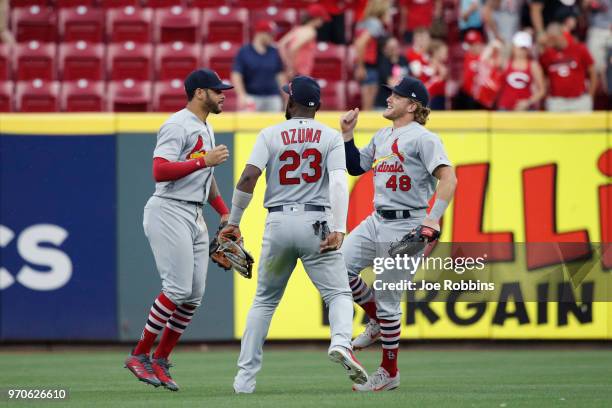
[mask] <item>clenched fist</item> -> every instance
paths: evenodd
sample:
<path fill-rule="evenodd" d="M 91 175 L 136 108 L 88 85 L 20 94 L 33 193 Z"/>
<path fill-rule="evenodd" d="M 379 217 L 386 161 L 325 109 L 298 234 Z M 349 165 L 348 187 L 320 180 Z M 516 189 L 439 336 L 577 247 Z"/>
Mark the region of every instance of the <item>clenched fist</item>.
<path fill-rule="evenodd" d="M 359 112 L 359 107 L 354 109 L 350 110 L 343 115 L 342 116 L 340 122 L 341 129 L 343 134 L 343 138 L 345 142 L 350 141 L 353 137 L 353 131 L 357 123 Z"/>
<path fill-rule="evenodd" d="M 228 148 L 224 145 L 218 145 L 207 153 L 205 156 L 206 167 L 213 167 L 218 165 L 226 161 L 229 156 L 229 152 Z"/>

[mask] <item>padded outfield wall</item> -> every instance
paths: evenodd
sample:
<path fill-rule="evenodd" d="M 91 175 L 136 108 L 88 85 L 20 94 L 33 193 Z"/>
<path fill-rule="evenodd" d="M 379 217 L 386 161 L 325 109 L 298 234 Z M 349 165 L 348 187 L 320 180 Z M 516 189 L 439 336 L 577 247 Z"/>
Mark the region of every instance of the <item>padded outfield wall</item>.
<path fill-rule="evenodd" d="M 153 190 L 151 159 L 156 132 L 167 114 L 10 115 L 0 117 L 0 340 L 137 340 L 150 304 L 161 286 L 142 228 L 142 208 Z M 539 113 L 518 114 L 434 112 L 428 127 L 440 134 L 458 173 L 459 185 L 456 196 L 443 221 L 442 241 L 516 243 L 552 241 L 599 243 L 612 241 L 612 161 L 609 113 L 556 115 Z M 575 339 L 612 339 L 612 302 L 581 300 L 571 307 L 533 302 L 436 302 L 404 305 L 403 339 L 454 338 L 510 339 L 517 338 Z M 228 340 L 240 337 L 256 283 L 211 266 L 204 303 L 185 336 L 191 340 Z M 328 335 L 324 309 L 320 298 L 299 263 L 270 328 L 270 339 L 325 339 Z M 230 146 L 231 159 L 214 171 L 227 203 L 260 128 L 282 120 L 282 115 L 242 114 L 211 116 L 218 142 Z M 522 251 L 510 260 L 499 260 L 498 271 L 527 291 L 556 265 L 531 269 Z M 266 212 L 261 205 L 264 189 L 263 178 L 241 226 L 249 249 L 258 257 Z M 350 180 L 351 196 L 349 228 L 354 228 L 372 209 L 371 173 Z M 581 284 L 592 283 L 596 291 L 612 292 L 610 253 L 598 260 Z M 361 113 L 356 142 L 362 146 L 378 128 L 389 125 L 378 113 Z M 325 112 L 318 118 L 336 128 L 339 113 Z M 208 208 L 205 215 L 210 232 L 216 230 L 218 217 Z M 356 309 L 355 333 L 362 331 L 363 313 Z"/>

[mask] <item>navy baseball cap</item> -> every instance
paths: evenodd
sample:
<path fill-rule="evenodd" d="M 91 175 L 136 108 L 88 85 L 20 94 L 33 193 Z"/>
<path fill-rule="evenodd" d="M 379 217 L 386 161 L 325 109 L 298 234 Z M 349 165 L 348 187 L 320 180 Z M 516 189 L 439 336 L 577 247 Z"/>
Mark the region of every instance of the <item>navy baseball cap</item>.
<path fill-rule="evenodd" d="M 425 108 L 429 101 L 429 95 L 427 90 L 424 84 L 419 80 L 415 78 L 410 76 L 406 76 L 394 87 L 384 85 L 382 86 L 401 96 L 416 100 L 422 104 Z"/>
<path fill-rule="evenodd" d="M 297 76 L 291 80 L 289 84 L 283 86 L 282 89 L 285 93 L 289 94 L 291 98 L 300 104 L 306 107 L 316 107 L 320 102 L 320 87 L 316 80 L 307 76 Z"/>
<path fill-rule="evenodd" d="M 232 85 L 222 82 L 217 73 L 209 69 L 203 68 L 191 72 L 187 77 L 184 82 L 186 92 L 193 92 L 199 88 L 203 89 L 224 90 L 233 89 Z"/>

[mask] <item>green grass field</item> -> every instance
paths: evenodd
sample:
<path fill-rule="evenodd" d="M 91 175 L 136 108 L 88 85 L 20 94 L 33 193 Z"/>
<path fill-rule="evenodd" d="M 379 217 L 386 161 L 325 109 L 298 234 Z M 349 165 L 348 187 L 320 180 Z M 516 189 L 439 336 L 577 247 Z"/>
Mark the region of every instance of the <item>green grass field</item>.
<path fill-rule="evenodd" d="M 183 389 L 177 393 L 139 383 L 123 366 L 124 353 L 104 351 L 92 352 L 81 351 L 35 352 L 0 352 L 0 388 L 44 388 L 67 387 L 70 393 L 69 401 L 54 403 L 50 406 L 97 407 L 175 407 L 318 407 L 370 407 L 379 408 L 404 407 L 612 407 L 612 352 L 604 350 L 585 351 L 557 350 L 504 350 L 410 351 L 410 346 L 404 346 L 400 355 L 401 387 L 393 391 L 374 394 L 359 394 L 351 391 L 351 385 L 342 368 L 328 361 L 325 352 L 309 349 L 267 350 L 264 356 L 264 367 L 259 375 L 256 393 L 251 395 L 234 395 L 231 388 L 238 351 L 177 351 L 173 356 L 173 376 Z M 370 372 L 378 366 L 379 352 L 369 351 L 358 355 Z M 34 406 L 49 405 L 44 402 L 7 402 L 6 397 L 0 399 L 0 406 Z"/>

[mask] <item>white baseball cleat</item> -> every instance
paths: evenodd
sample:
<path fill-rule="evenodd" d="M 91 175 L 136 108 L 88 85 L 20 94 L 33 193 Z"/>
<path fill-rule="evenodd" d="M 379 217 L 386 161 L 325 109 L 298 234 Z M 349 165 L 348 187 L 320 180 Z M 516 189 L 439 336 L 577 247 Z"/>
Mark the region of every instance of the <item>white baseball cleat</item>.
<path fill-rule="evenodd" d="M 381 330 L 380 326 L 374 319 L 370 319 L 366 326 L 364 332 L 362 333 L 353 340 L 352 345 L 354 350 L 360 350 L 365 348 L 371 345 L 377 341 L 381 336 Z"/>
<path fill-rule="evenodd" d="M 334 346 L 329 350 L 328 355 L 331 361 L 341 364 L 345 369 L 350 379 L 357 384 L 365 384 L 368 380 L 367 372 L 361 364 L 356 358 L 350 349 L 340 346 Z"/>
<path fill-rule="evenodd" d="M 377 371 L 370 376 L 368 380 L 365 384 L 353 384 L 352 391 L 371 392 L 375 392 L 388 390 L 392 390 L 398 388 L 400 384 L 400 375 L 399 370 L 394 377 L 390 377 L 390 375 L 384 367 L 379 367 Z"/>

